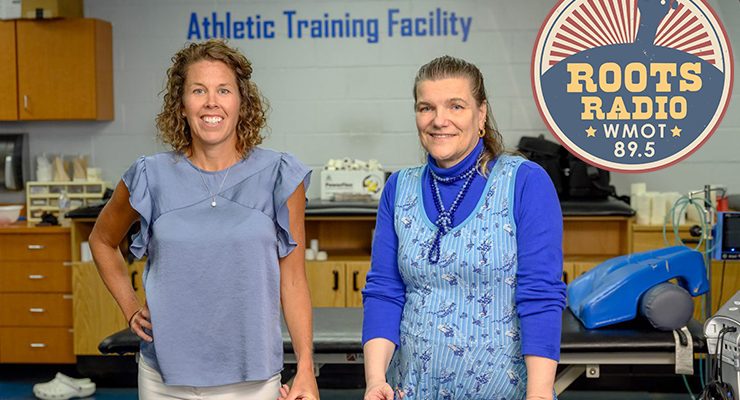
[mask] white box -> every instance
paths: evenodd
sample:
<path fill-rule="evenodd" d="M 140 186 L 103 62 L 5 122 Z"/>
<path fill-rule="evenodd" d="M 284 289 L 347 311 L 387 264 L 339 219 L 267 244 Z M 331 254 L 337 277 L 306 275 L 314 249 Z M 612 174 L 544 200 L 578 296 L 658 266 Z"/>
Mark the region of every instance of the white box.
<path fill-rule="evenodd" d="M 370 171 L 338 170 L 332 171 L 322 170 L 321 175 L 321 200 L 334 200 L 335 194 L 367 194 L 371 195 L 372 199 L 379 200 L 385 180 L 385 173 L 382 171 Z"/>
<path fill-rule="evenodd" d="M 22 18 L 31 19 L 62 18 L 83 18 L 83 0 L 22 0 L 21 12 Z"/>
<path fill-rule="evenodd" d="M 0 0 L 0 20 L 4 20 L 19 19 L 21 16 L 21 0 Z"/>

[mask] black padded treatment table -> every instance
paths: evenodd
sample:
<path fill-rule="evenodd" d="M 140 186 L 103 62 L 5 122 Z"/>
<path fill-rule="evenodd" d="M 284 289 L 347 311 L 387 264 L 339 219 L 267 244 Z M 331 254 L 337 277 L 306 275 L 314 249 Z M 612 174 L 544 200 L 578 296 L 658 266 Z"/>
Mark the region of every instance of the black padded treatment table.
<path fill-rule="evenodd" d="M 561 365 L 566 366 L 557 376 L 555 387 L 557 394 L 561 393 L 576 379 L 583 374 L 591 378 L 598 378 L 602 365 L 675 365 L 688 363 L 692 365 L 694 354 L 707 352 L 701 325 L 693 320 L 682 333 L 656 331 L 646 321 L 638 320 L 588 331 L 567 308 L 563 314 L 563 327 L 561 343 Z M 354 364 L 363 362 L 361 337 L 362 321 L 362 308 L 315 308 L 313 312 L 314 320 L 314 358 L 317 374 L 323 364 Z M 139 338 L 127 329 L 107 337 L 98 345 L 102 354 L 122 354 L 138 352 Z M 288 364 L 296 362 L 288 332 L 283 322 L 282 331 L 285 360 Z"/>

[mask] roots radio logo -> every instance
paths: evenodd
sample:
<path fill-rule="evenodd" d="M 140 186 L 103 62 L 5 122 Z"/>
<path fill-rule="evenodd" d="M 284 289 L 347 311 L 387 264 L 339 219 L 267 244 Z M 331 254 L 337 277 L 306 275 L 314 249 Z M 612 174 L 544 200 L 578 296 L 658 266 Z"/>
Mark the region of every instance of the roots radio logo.
<path fill-rule="evenodd" d="M 646 172 L 666 167 L 685 158 L 702 145 L 716 129 L 728 105 L 733 83 L 733 60 L 729 42 L 723 26 L 714 12 L 704 0 L 561 0 L 550 13 L 541 28 L 532 55 L 532 87 L 540 113 L 553 134 L 572 153 L 592 165 L 618 172 Z"/>

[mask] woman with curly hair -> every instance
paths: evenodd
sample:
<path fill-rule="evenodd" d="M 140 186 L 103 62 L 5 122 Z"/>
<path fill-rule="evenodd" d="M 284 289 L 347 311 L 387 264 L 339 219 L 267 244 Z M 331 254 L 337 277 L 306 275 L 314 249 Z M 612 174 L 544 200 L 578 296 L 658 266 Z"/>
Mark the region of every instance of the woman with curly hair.
<path fill-rule="evenodd" d="M 160 137 L 173 151 L 139 158 L 124 174 L 111 199 L 100 214 L 89 240 L 100 275 L 120 307 L 132 331 L 142 339 L 139 367 L 139 396 L 143 399 L 197 398 L 202 399 L 318 399 L 312 359 L 312 315 L 304 262 L 305 237 L 304 230 L 305 193 L 311 172 L 293 156 L 256 147 L 263 141 L 260 132 L 265 125 L 265 101 L 251 80 L 252 64 L 237 50 L 218 40 L 189 44 L 172 58 L 162 111 L 156 121 Z M 147 256 L 144 285 L 147 301 L 143 305 L 137 300 L 118 247 L 132 223 L 140 220 L 141 228 L 129 247 L 136 258 Z M 281 304 L 299 364 L 292 388 L 279 386 L 283 359 L 280 325 Z"/>

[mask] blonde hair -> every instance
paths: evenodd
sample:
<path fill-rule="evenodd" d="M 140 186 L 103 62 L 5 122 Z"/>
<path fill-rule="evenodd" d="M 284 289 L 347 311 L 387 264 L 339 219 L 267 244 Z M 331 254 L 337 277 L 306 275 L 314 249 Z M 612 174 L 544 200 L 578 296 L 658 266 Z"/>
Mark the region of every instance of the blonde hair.
<path fill-rule="evenodd" d="M 186 119 L 182 117 L 184 88 L 188 68 L 194 63 L 205 60 L 224 62 L 235 74 L 241 100 L 236 131 L 237 140 L 236 150 L 244 157 L 256 146 L 262 142 L 263 138 L 260 134 L 261 129 L 266 125 L 266 113 L 269 106 L 255 84 L 250 80 L 253 69 L 250 62 L 241 52 L 227 45 L 223 40 L 212 39 L 207 41 L 198 43 L 192 43 L 176 53 L 172 58 L 172 65 L 167 72 L 167 83 L 164 91 L 164 100 L 162 111 L 156 116 L 156 126 L 158 130 L 158 136 L 162 142 L 171 146 L 176 152 L 185 153 L 192 146 L 192 139 L 190 127 Z"/>
<path fill-rule="evenodd" d="M 476 66 L 464 60 L 449 56 L 443 56 L 434 59 L 420 68 L 416 76 L 413 89 L 414 100 L 416 104 L 418 85 L 423 81 L 432 81 L 450 78 L 466 78 L 470 84 L 472 94 L 478 108 L 485 102 L 487 111 L 483 137 L 484 149 L 477 165 L 478 171 L 486 177 L 488 173 L 488 163 L 504 152 L 503 139 L 495 123 L 487 97 L 482 74 Z"/>

